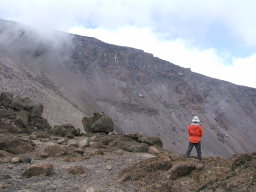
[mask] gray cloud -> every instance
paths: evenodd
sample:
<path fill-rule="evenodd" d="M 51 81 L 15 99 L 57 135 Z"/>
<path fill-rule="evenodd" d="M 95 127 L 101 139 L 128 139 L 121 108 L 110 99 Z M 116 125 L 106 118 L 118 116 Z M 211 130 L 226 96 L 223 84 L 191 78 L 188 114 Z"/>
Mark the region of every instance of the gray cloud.
<path fill-rule="evenodd" d="M 125 36 L 120 36 L 119 39 L 127 39 L 143 46 L 135 48 L 149 47 L 153 50 L 156 48 L 167 56 L 171 62 L 184 63 L 196 71 L 211 76 L 220 78 L 224 79 L 243 84 L 250 82 L 250 86 L 256 86 L 255 76 L 253 74 L 256 57 L 256 23 L 251 21 L 256 15 L 254 9 L 256 2 L 253 0 L 248 0 L 244 1 L 240 0 L 206 0 L 128 0 L 36 0 L 0 0 L 0 18 L 12 20 L 30 25 L 39 30 L 44 36 L 56 40 L 49 31 L 56 29 L 69 32 L 71 28 L 78 26 L 89 29 L 93 28 L 108 33 L 112 36 L 116 35 L 125 30 Z M 126 29 L 130 26 L 136 33 L 127 32 Z M 142 37 L 146 37 L 147 40 L 141 42 Z M 148 34 L 137 34 L 141 31 Z M 233 67 L 233 72 L 230 74 L 231 66 Z M 239 76 L 242 81 L 237 82 Z M 151 39 L 150 44 L 146 41 Z M 126 37 L 129 35 L 133 35 L 133 37 Z M 234 75 L 231 77 L 226 77 L 229 75 Z M 62 41 L 56 41 L 57 44 Z"/>
<path fill-rule="evenodd" d="M 66 31 L 72 26 L 81 25 L 88 28 L 120 28 L 124 26 L 131 25 L 139 27 L 150 27 L 153 31 L 167 34 L 165 38 L 173 39 L 178 38 L 191 39 L 200 46 L 207 47 L 216 47 L 219 49 L 229 49 L 236 54 L 240 53 L 237 47 L 242 48 L 247 52 L 256 48 L 256 39 L 255 35 L 256 29 L 256 25 L 250 21 L 256 14 L 254 9 L 256 2 L 252 0 L 245 1 L 219 0 L 191 0 L 193 1 L 181 0 L 177 1 L 171 0 L 142 0 L 140 1 L 134 0 L 41 0 L 34 1 L 32 0 L 0 0 L 0 17 L 14 20 L 34 26 L 41 30 L 58 29 Z"/>

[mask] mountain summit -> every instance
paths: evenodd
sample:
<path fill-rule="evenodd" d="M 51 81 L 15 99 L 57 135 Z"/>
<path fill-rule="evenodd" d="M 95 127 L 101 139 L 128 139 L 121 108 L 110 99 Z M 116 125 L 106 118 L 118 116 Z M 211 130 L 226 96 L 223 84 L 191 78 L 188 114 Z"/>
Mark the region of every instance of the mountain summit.
<path fill-rule="evenodd" d="M 117 133 L 142 133 L 146 135 L 160 137 L 166 149 L 173 150 L 184 153 L 188 143 L 187 128 L 195 114 L 199 116 L 203 123 L 205 134 L 202 142 L 203 150 L 203 155 L 216 155 L 226 157 L 235 153 L 252 152 L 256 147 L 256 133 L 255 129 L 256 119 L 256 89 L 235 85 L 231 83 L 207 77 L 193 72 L 189 69 L 181 67 L 155 57 L 151 54 L 136 49 L 108 44 L 91 37 L 85 37 L 59 32 L 55 32 L 44 34 L 39 31 L 35 31 L 27 26 L 8 21 L 0 20 L 0 91 L 7 91 L 23 97 L 27 96 L 44 105 L 43 116 L 49 121 L 50 125 L 70 123 L 77 127 L 82 128 L 81 118 L 85 115 L 90 115 L 95 111 L 102 111 L 113 119 Z"/>

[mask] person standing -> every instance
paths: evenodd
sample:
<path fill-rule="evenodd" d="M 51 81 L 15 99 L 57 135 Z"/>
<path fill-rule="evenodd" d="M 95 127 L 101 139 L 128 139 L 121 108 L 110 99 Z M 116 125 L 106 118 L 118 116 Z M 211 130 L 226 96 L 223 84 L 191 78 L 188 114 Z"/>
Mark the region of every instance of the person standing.
<path fill-rule="evenodd" d="M 201 140 L 203 136 L 203 128 L 201 124 L 200 126 L 200 120 L 198 116 L 194 116 L 192 120 L 192 125 L 191 123 L 188 127 L 189 143 L 189 145 L 185 155 L 187 158 L 189 157 L 192 150 L 194 146 L 195 146 L 197 153 L 197 157 L 200 161 L 201 159 Z"/>

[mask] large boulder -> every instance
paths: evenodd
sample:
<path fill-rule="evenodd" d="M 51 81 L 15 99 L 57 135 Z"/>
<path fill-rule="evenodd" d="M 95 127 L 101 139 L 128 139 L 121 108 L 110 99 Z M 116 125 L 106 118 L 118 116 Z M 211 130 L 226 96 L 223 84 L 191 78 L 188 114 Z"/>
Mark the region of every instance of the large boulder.
<path fill-rule="evenodd" d="M 88 133 L 106 132 L 105 133 L 113 132 L 114 128 L 114 124 L 111 118 L 107 116 L 102 112 L 100 113 L 93 113 L 93 116 L 91 117 L 84 117 L 82 120 L 82 124 L 83 122 L 84 130 Z"/>
<path fill-rule="evenodd" d="M 25 97 L 27 98 L 14 97 L 13 94 L 4 92 L 0 94 L 0 132 L 3 133 L 9 132 L 10 133 L 30 133 L 34 131 L 49 131 L 51 128 L 47 120 L 42 117 L 43 109 L 43 105 L 41 104 L 36 103 L 29 98 Z"/>
<path fill-rule="evenodd" d="M 52 131 L 53 134 L 58 136 L 72 138 L 75 136 L 79 136 L 80 134 L 80 129 L 76 129 L 73 125 L 69 124 L 64 124 L 62 125 L 58 125 L 54 126 L 53 130 Z"/>

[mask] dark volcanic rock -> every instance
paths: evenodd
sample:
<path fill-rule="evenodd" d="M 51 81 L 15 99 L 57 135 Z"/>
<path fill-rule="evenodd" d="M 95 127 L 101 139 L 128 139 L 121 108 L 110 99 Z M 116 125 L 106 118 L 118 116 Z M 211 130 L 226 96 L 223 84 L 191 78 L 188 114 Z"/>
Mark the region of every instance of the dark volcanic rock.
<path fill-rule="evenodd" d="M 113 132 L 114 128 L 114 124 L 111 118 L 107 116 L 103 113 L 102 112 L 100 113 L 93 113 L 93 116 L 91 117 L 84 117 L 82 120 L 82 124 L 83 122 L 84 130 L 88 133 L 106 132 L 105 133 Z"/>
<path fill-rule="evenodd" d="M 30 133 L 34 131 L 49 131 L 51 128 L 47 120 L 42 117 L 43 107 L 41 104 L 38 104 L 32 101 L 31 99 L 27 98 L 14 97 L 12 94 L 3 92 L 0 96 L 1 100 L 0 105 L 0 132 L 4 133 L 8 132 L 13 133 Z"/>

